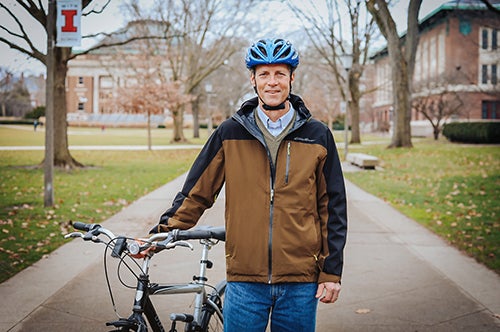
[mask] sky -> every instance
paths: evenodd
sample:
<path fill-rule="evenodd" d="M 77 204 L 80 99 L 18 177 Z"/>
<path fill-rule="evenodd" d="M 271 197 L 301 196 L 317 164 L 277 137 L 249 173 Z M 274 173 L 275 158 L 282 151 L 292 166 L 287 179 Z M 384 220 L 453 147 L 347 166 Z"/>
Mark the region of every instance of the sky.
<path fill-rule="evenodd" d="M 111 4 L 106 9 L 103 13 L 96 15 L 90 15 L 82 18 L 82 35 L 94 33 L 99 31 L 106 32 L 112 32 L 126 25 L 120 9 L 121 0 L 111 0 Z M 0 66 L 5 67 L 18 74 L 23 72 L 27 75 L 37 75 L 45 73 L 45 67 L 38 60 L 32 59 L 20 52 L 11 49 L 0 41 Z M 18 18 L 23 24 L 26 30 L 35 36 L 33 40 L 37 46 L 44 50 L 44 46 L 45 40 L 42 29 L 39 24 L 32 19 L 22 15 L 22 11 L 18 11 Z M 394 18 L 399 30 L 404 31 L 406 22 L 406 13 L 409 0 L 399 0 L 395 7 L 391 9 Z M 444 3 L 450 0 L 423 0 L 419 17 L 423 18 Z M 278 13 L 286 13 L 287 7 L 276 2 L 275 9 L 268 11 L 275 15 Z M 0 22 L 7 22 L 12 21 L 3 11 L 0 11 Z M 81 47 L 84 49 L 92 45 L 96 41 L 84 40 Z M 92 3 L 98 8 L 107 0 L 96 0 Z M 15 11 L 17 5 L 9 5 L 15 1 L 8 1 L 7 5 Z M 141 3 L 152 3 L 152 0 L 141 0 Z"/>

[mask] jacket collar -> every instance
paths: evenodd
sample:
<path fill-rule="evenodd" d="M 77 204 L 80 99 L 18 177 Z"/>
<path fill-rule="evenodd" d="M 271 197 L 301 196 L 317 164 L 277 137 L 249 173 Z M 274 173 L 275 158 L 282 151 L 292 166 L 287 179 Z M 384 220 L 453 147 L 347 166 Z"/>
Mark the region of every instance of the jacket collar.
<path fill-rule="evenodd" d="M 306 107 L 302 99 L 298 95 L 290 94 L 290 101 L 294 109 L 297 110 L 297 120 L 299 121 L 308 120 L 311 116 L 310 111 Z M 248 100 L 243 103 L 238 111 L 234 116 L 244 117 L 248 117 L 258 105 L 258 96 Z"/>

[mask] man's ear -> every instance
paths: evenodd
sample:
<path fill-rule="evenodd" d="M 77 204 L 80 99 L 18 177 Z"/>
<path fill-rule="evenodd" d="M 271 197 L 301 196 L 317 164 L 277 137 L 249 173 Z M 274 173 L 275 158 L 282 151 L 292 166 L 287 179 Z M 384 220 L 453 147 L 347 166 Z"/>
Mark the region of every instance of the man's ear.
<path fill-rule="evenodd" d="M 294 82 L 295 74 L 295 72 L 292 72 L 290 77 L 290 81 L 291 83 Z"/>
<path fill-rule="evenodd" d="M 253 87 L 254 86 L 255 88 L 256 84 L 255 79 L 255 74 L 252 72 L 250 76 L 250 81 Z"/>

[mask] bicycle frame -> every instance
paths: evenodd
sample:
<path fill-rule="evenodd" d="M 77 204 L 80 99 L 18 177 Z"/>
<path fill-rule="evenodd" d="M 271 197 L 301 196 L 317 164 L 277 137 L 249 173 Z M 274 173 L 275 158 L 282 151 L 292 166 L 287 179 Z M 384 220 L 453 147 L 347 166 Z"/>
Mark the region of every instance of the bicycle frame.
<path fill-rule="evenodd" d="M 69 238 L 79 237 L 86 241 L 105 244 L 107 248 L 112 248 L 111 256 L 123 260 L 124 255 L 136 257 L 138 253 L 145 252 L 142 265 L 136 264 L 140 271 L 137 275 L 126 262 L 125 264 L 128 268 L 137 278 L 132 313 L 128 318 L 121 318 L 117 321 L 105 323 L 109 326 L 114 326 L 117 331 L 135 331 L 144 332 L 148 330 L 146 318 L 153 332 L 164 332 L 165 330 L 152 302 L 150 296 L 154 295 L 195 294 L 194 308 L 193 315 L 185 313 L 174 313 L 170 315 L 171 325 L 170 332 L 176 332 L 176 322 L 182 322 L 186 324 L 185 331 L 212 331 L 212 322 L 217 322 L 216 328 L 222 329 L 223 316 L 222 311 L 222 298 L 225 291 L 226 281 L 222 280 L 216 287 L 207 284 L 206 271 L 214 265 L 208 258 L 208 251 L 220 241 L 225 241 L 225 232 L 223 228 L 210 226 L 191 230 L 174 230 L 170 232 L 154 234 L 148 238 L 126 243 L 130 238 L 122 236 L 116 236 L 109 230 L 104 228 L 97 224 L 87 224 L 75 221 L 73 228 L 87 233 L 73 232 L 64 237 Z M 159 284 L 150 282 L 149 271 L 151 259 L 157 252 L 167 249 L 172 249 L 178 246 L 193 248 L 191 244 L 185 240 L 199 240 L 202 247 L 199 275 L 193 277 L 193 282 L 180 284 Z M 106 278 L 113 306 L 116 312 L 115 304 L 106 271 Z M 99 237 L 102 233 L 111 241 L 104 241 Z M 213 288 L 212 292 L 207 296 L 206 286 Z M 154 248 L 154 250 L 145 250 L 149 248 Z"/>
<path fill-rule="evenodd" d="M 133 312 L 127 321 L 133 322 L 139 326 L 138 331 L 141 331 L 141 326 L 146 326 L 142 313 L 146 316 L 153 331 L 158 332 L 166 331 L 165 330 L 150 298 L 149 297 L 153 295 L 192 294 L 196 294 L 194 304 L 194 309 L 192 317 L 181 314 L 173 314 L 170 316 L 175 327 L 175 321 L 182 321 L 192 326 L 196 326 L 200 324 L 203 305 L 204 303 L 210 306 L 222 321 L 222 313 L 218 305 L 212 299 L 208 298 L 205 287 L 207 279 L 206 275 L 207 269 L 211 267 L 212 263 L 208 260 L 208 253 L 212 246 L 216 244 L 210 240 L 204 239 L 199 241 L 202 245 L 202 251 L 199 275 L 194 278 L 194 283 L 176 284 L 151 284 L 149 278 L 149 267 L 152 256 L 148 255 L 143 259 L 141 273 L 137 281 L 136 292 L 133 307 Z M 217 285 L 216 290 L 221 287 L 225 287 L 225 281 L 222 285 Z M 117 322 L 107 324 L 112 325 Z"/>

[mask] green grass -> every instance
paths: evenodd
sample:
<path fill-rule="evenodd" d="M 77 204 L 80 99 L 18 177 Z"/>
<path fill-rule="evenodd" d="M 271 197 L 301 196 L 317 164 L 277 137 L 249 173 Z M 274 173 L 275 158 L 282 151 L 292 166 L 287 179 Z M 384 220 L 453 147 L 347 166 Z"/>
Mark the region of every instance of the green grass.
<path fill-rule="evenodd" d="M 64 243 L 63 234 L 68 233 L 69 221 L 100 222 L 110 217 L 132 202 L 187 171 L 199 150 L 191 150 L 122 152 L 114 151 L 75 151 L 71 154 L 78 160 L 91 167 L 75 170 L 69 172 L 56 170 L 54 178 L 55 198 L 55 206 L 51 208 L 43 208 L 43 169 L 35 169 L 31 166 L 39 163 L 43 158 L 43 151 L 0 151 L 0 169 L 2 180 L 0 186 L 0 223 L 2 231 L 0 235 L 0 282 L 4 281 L 26 267 L 32 264 Z"/>
<path fill-rule="evenodd" d="M 70 127 L 68 130 L 68 142 L 70 146 L 101 145 L 147 145 L 147 130 L 144 128 L 106 128 L 104 131 L 99 128 L 88 127 Z M 32 126 L 22 125 L 14 126 L 0 126 L 0 146 L 44 146 L 45 138 L 45 130 L 39 129 L 35 132 Z M 173 137 L 173 133 L 172 129 L 162 129 L 156 128 L 151 130 L 153 145 L 170 145 Z M 190 144 L 202 144 L 206 141 L 208 134 L 206 129 L 200 129 L 200 138 L 193 138 L 193 129 L 187 127 L 183 132 Z"/>
<path fill-rule="evenodd" d="M 368 171 L 344 174 L 347 178 L 365 190 L 388 202 L 400 211 L 428 228 L 459 249 L 465 252 L 498 273 L 500 273 L 500 192 L 500 150 L 498 146 L 481 146 L 453 144 L 443 141 L 436 142 L 427 140 L 415 144 L 413 149 L 386 149 L 386 145 L 352 146 L 352 150 L 371 154 L 376 156 L 382 161 L 383 171 Z"/>

